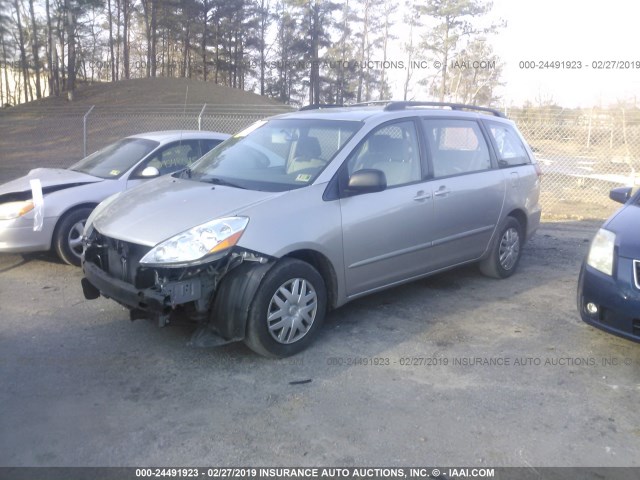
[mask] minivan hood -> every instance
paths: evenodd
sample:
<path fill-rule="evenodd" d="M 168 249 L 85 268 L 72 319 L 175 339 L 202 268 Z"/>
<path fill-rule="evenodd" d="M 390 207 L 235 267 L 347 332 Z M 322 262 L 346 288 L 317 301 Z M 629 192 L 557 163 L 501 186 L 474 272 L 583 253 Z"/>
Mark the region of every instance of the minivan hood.
<path fill-rule="evenodd" d="M 637 234 L 640 229 L 640 206 L 632 204 L 628 204 L 617 212 L 605 223 L 604 228 L 616 233 L 617 238 L 616 242 L 618 245 L 618 254 L 623 257 L 636 259 L 640 259 L 640 236 Z"/>
<path fill-rule="evenodd" d="M 59 189 L 54 187 L 60 187 L 65 186 L 69 187 L 89 183 L 93 183 L 103 181 L 103 179 L 83 173 L 65 169 L 37 168 L 31 170 L 27 175 L 0 185 L 0 196 L 4 196 L 8 194 L 18 194 L 17 199 L 20 194 L 24 194 L 25 200 L 31 198 L 31 191 L 30 180 L 35 179 L 39 179 L 43 188 L 43 192 L 51 191 Z"/>
<path fill-rule="evenodd" d="M 102 235 L 147 246 L 153 246 L 177 234 L 196 226 L 221 217 L 243 214 L 252 206 L 287 193 L 285 192 L 266 192 L 249 190 L 212 184 L 166 176 L 146 183 L 129 191 L 124 192 L 111 203 L 105 210 L 97 215 L 92 224 Z"/>

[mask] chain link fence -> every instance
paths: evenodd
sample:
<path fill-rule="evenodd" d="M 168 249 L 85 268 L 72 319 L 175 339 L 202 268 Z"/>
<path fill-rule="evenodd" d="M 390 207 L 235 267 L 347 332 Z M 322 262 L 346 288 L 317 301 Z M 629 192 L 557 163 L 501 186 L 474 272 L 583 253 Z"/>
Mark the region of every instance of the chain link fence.
<path fill-rule="evenodd" d="M 595 112 L 510 110 L 506 114 L 514 120 L 534 151 L 543 171 L 541 196 L 544 215 L 548 218 L 605 218 L 618 206 L 608 198 L 608 191 L 615 186 L 640 185 L 640 112 L 620 110 Z M 205 130 L 234 133 L 260 119 L 292 110 L 287 106 L 249 105 L 204 105 L 127 106 L 65 107 L 37 107 L 0 110 L 0 184 L 38 167 L 67 167 L 84 156 L 124 136 L 147 131 L 174 129 Z"/>
<path fill-rule="evenodd" d="M 0 184 L 25 174 L 31 169 L 39 167 L 66 168 L 88 154 L 100 149 L 125 136 L 145 132 L 161 130 L 209 130 L 232 134 L 263 118 L 293 110 L 287 106 L 255 105 L 201 105 L 197 105 L 129 106 L 97 106 L 88 108 L 84 106 L 45 107 L 27 106 L 14 109 L 0 109 Z"/>
<path fill-rule="evenodd" d="M 86 124 L 87 153 L 97 150 L 120 138 L 137 133 L 160 130 L 206 130 L 232 134 L 237 132 L 263 118 L 293 110 L 285 106 L 268 106 L 252 105 L 230 106 L 205 105 L 168 105 L 160 107 L 142 107 L 138 106 L 122 107 L 110 107 L 102 106 L 94 108 L 87 117 Z"/>
<path fill-rule="evenodd" d="M 613 212 L 619 205 L 609 199 L 608 192 L 617 186 L 640 186 L 640 111 L 619 109 L 604 111 L 530 111 L 516 110 L 507 112 L 509 117 L 514 121 L 534 151 L 543 173 L 541 194 L 543 210 L 547 217 L 568 218 L 603 218 Z"/>

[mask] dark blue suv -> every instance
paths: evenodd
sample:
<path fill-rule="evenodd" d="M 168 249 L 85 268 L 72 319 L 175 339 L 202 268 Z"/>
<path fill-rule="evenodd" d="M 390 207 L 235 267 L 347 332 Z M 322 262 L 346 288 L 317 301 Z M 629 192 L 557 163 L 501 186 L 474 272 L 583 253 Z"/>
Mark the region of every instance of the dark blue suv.
<path fill-rule="evenodd" d="M 634 193 L 632 188 L 623 187 L 611 190 L 610 199 L 626 204 L 609 218 L 596 234 L 591 244 L 589 252 L 581 268 L 578 289 L 578 306 L 582 319 L 590 325 L 631 340 L 640 341 L 640 189 Z"/>

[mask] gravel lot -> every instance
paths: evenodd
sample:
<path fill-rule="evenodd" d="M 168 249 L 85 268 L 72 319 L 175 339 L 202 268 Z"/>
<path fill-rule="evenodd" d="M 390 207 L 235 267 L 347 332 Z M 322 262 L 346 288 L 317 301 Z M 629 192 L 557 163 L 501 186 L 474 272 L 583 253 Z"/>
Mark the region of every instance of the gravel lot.
<path fill-rule="evenodd" d="M 583 324 L 575 309 L 575 288 L 580 263 L 599 222 L 547 222 L 525 249 L 518 274 L 502 282 L 482 277 L 474 267 L 460 269 L 355 301 L 331 314 L 316 344 L 294 358 L 274 361 L 258 357 L 240 343 L 209 350 L 185 346 L 194 326 L 180 323 L 161 329 L 146 321 L 129 322 L 126 311 L 110 300 L 85 301 L 79 288 L 80 270 L 59 263 L 49 255 L 0 255 L 0 466 L 189 466 L 218 465 L 287 466 L 321 465 L 360 466 L 421 465 L 505 466 L 640 466 L 640 345 L 608 335 Z"/>

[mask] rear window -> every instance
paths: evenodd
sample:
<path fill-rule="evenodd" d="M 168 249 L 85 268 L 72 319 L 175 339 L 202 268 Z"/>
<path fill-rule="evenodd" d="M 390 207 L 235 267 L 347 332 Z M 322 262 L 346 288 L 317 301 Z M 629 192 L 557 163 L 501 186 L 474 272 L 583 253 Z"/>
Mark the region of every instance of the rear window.
<path fill-rule="evenodd" d="M 522 142 L 517 134 L 511 126 L 493 123 L 489 123 L 489 131 L 493 139 L 497 154 L 499 167 L 508 167 L 532 163 Z"/>

